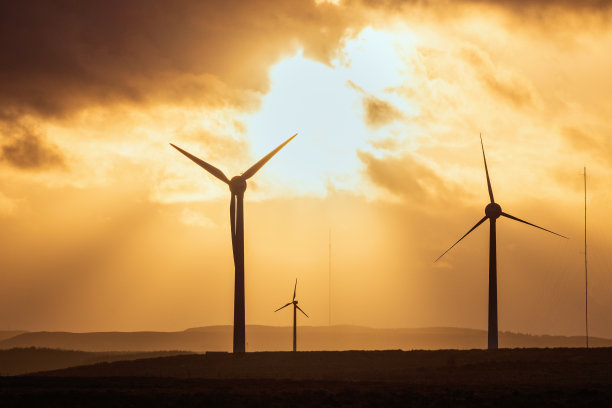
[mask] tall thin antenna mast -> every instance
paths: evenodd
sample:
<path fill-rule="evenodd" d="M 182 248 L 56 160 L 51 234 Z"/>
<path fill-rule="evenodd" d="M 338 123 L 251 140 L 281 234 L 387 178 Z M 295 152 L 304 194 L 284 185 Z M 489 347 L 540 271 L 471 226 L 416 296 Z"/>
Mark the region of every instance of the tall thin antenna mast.
<path fill-rule="evenodd" d="M 328 325 L 331 326 L 331 247 L 331 227 L 329 230 L 329 243 L 328 264 L 328 296 L 329 296 L 328 300 L 329 312 L 328 321 Z"/>
<path fill-rule="evenodd" d="M 586 171 L 586 167 L 584 167 L 584 256 L 585 278 L 585 318 L 586 348 L 589 348 L 588 318 L 588 279 L 587 256 L 587 208 Z"/>

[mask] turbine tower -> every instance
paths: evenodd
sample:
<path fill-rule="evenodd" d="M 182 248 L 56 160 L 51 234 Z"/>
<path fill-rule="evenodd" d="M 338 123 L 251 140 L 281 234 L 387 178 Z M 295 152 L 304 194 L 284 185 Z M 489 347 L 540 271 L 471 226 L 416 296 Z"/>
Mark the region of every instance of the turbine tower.
<path fill-rule="evenodd" d="M 247 185 L 247 181 L 281 149 L 295 137 L 296 133 L 240 175 L 234 177 L 230 180 L 222 171 L 171 143 L 170 145 L 214 176 L 228 185 L 231 193 L 230 212 L 231 233 L 233 256 L 235 268 L 234 320 L 233 347 L 233 353 L 245 353 L 245 300 L 244 277 L 244 232 L 243 199 Z"/>
<path fill-rule="evenodd" d="M 296 330 L 296 311 L 299 310 L 308 318 L 309 317 L 298 305 L 298 301 L 295 299 L 296 297 L 297 277 L 296 280 L 294 288 L 294 292 L 292 301 L 281 307 L 275 310 L 275 312 L 276 312 L 290 305 L 294 305 L 293 312 L 293 352 L 296 352 L 297 341 Z"/>
<path fill-rule="evenodd" d="M 490 203 L 485 206 L 485 216 L 481 219 L 464 235 L 433 262 L 437 262 L 440 259 L 464 238 L 484 222 L 488 219 L 490 223 L 489 267 L 489 292 L 488 315 L 488 349 L 498 349 L 498 324 L 497 301 L 497 280 L 496 235 L 496 220 L 501 216 L 529 225 L 567 239 L 567 237 L 523 220 L 502 211 L 501 206 L 495 202 L 490 181 L 484 149 L 481 135 L 480 137 L 487 182 Z"/>

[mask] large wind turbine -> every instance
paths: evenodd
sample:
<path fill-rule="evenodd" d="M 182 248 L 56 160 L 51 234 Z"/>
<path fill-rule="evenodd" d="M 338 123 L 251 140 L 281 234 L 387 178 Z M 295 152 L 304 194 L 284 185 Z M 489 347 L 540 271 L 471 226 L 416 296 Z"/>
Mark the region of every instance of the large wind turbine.
<path fill-rule="evenodd" d="M 235 267 L 234 325 L 233 348 L 233 353 L 241 353 L 245 352 L 245 301 L 244 278 L 244 233 L 243 200 L 244 195 L 247 185 L 246 181 L 254 175 L 264 165 L 281 149 L 297 135 L 296 133 L 268 154 L 239 176 L 235 176 L 231 180 L 220 170 L 195 156 L 172 144 L 170 145 L 214 176 L 228 185 L 231 192 L 230 212 L 231 232 L 233 255 Z"/>
<path fill-rule="evenodd" d="M 496 201 L 495 203 L 488 171 L 482 138 L 480 137 L 482 151 L 487 181 L 488 191 L 490 199 L 490 203 L 485 207 L 485 216 L 474 225 L 470 230 L 434 261 L 436 262 L 475 229 L 488 219 L 490 223 L 489 269 L 489 293 L 488 316 L 488 349 L 498 349 L 498 327 L 497 304 L 497 274 L 496 251 L 496 220 L 501 216 L 535 227 L 561 237 L 566 238 L 566 237 L 513 216 L 502 211 L 501 207 Z"/>
<path fill-rule="evenodd" d="M 300 310 L 308 319 L 309 316 L 298 306 L 298 302 L 299 301 L 295 300 L 296 295 L 297 279 L 296 277 L 296 280 L 294 288 L 294 292 L 292 301 L 281 307 L 275 310 L 275 312 L 276 312 L 290 305 L 294 305 L 293 316 L 293 352 L 296 352 L 297 339 L 296 334 L 296 310 Z"/>

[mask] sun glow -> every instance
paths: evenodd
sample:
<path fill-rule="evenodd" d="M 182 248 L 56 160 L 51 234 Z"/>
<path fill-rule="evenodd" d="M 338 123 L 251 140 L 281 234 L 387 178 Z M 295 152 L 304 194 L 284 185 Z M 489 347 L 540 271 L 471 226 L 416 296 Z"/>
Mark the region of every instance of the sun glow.
<path fill-rule="evenodd" d="M 401 69 L 405 61 L 405 47 L 400 47 L 397 40 L 387 34 L 369 28 L 362 31 L 355 39 L 348 41 L 336 60 L 327 65 L 307 59 L 300 53 L 277 64 L 270 72 L 271 82 L 270 92 L 264 97 L 260 111 L 243 119 L 248 129 L 253 155 L 257 157 L 262 156 L 285 137 L 297 132 L 299 136 L 280 154 L 266 166 L 269 179 L 274 181 L 275 191 L 287 193 L 324 195 L 330 183 L 337 188 L 355 190 L 363 184 L 360 174 L 362 165 L 357 155 L 358 151 L 376 152 L 373 142 L 397 134 L 401 124 L 391 123 L 373 128 L 366 124 L 363 100 L 373 98 L 390 102 L 399 109 L 402 117 L 409 117 L 416 109 L 392 91 L 402 83 Z"/>

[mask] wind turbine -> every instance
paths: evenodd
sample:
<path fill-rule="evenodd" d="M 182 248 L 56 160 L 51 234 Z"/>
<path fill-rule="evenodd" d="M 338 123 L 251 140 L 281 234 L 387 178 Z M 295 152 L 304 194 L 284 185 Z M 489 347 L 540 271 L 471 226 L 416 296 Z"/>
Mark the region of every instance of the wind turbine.
<path fill-rule="evenodd" d="M 490 203 L 485 206 L 485 216 L 474 225 L 470 230 L 434 261 L 436 262 L 475 229 L 488 219 L 490 223 L 489 267 L 489 293 L 488 316 L 488 349 L 498 349 L 498 327 L 497 304 L 497 273 L 496 250 L 496 220 L 501 216 L 529 225 L 567 239 L 567 237 L 523 220 L 502 211 L 501 206 L 495 202 L 493 194 L 487 166 L 482 137 L 480 136 L 481 145 L 487 181 L 488 191 L 490 199 Z"/>
<path fill-rule="evenodd" d="M 171 143 L 169 144 L 214 176 L 228 185 L 231 192 L 230 213 L 232 246 L 235 269 L 234 321 L 233 348 L 234 353 L 245 353 L 245 300 L 244 277 L 244 232 L 243 199 L 247 185 L 246 181 L 250 178 L 280 150 L 295 137 L 296 133 L 261 159 L 242 174 L 234 177 L 230 181 L 222 171 Z"/>
<path fill-rule="evenodd" d="M 308 319 L 309 316 L 298 306 L 298 302 L 299 301 L 295 300 L 296 296 L 297 278 L 296 279 L 296 280 L 294 288 L 294 292 L 292 301 L 281 307 L 275 310 L 275 312 L 276 312 L 290 305 L 294 305 L 293 316 L 293 352 L 296 352 L 297 339 L 296 334 L 296 310 L 300 310 Z"/>

